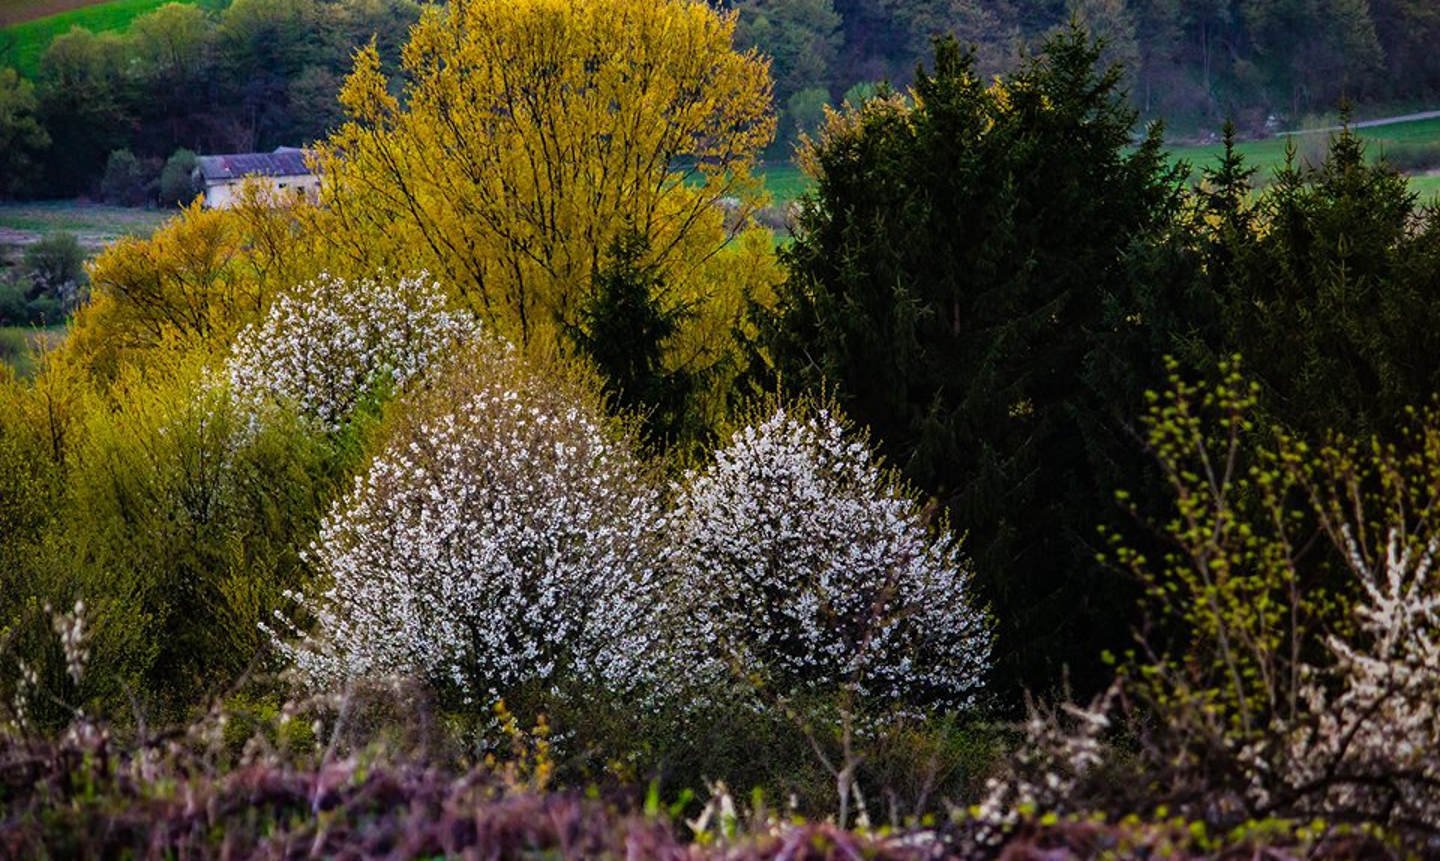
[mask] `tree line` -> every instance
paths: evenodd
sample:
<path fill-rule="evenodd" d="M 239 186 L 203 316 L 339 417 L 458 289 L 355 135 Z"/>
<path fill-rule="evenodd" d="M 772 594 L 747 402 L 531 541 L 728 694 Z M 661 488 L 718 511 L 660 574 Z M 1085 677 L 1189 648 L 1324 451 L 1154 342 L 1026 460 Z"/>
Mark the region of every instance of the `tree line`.
<path fill-rule="evenodd" d="M 1440 37 L 1440 15 L 1424 0 L 1216 0 L 1188 4 L 1172 0 L 908 0 L 717 0 L 716 6 L 737 13 L 736 46 L 756 49 L 771 59 L 779 127 L 772 157 L 787 158 L 801 133 L 819 128 L 825 107 L 863 99 L 883 82 L 904 89 L 936 36 L 950 32 L 977 49 L 977 70 L 986 75 L 1014 70 L 1043 40 L 1072 19 L 1106 43 L 1105 59 L 1126 64 L 1124 87 L 1144 119 L 1162 118 L 1179 128 L 1210 131 L 1230 117 L 1247 133 L 1300 123 L 1307 112 L 1330 110 L 1341 100 L 1400 103 L 1431 98 L 1440 88 L 1440 62 L 1427 47 Z M 123 150 L 139 160 L 140 189 L 158 201 L 160 162 L 178 148 L 202 152 L 263 150 L 322 138 L 341 117 L 335 96 L 354 48 L 375 37 L 388 69 L 426 0 L 213 0 L 198 4 L 171 4 L 141 17 L 123 34 L 73 31 L 54 40 L 35 82 L 10 73 L 0 99 L 0 135 L 8 142 L 0 162 L 0 194 L 62 196 L 97 189 L 111 152 Z M 134 199 L 135 182 L 109 197 Z"/>
<path fill-rule="evenodd" d="M 1177 128 L 1215 130 L 1228 116 L 1248 132 L 1260 132 L 1273 114 L 1284 124 L 1298 124 L 1307 112 L 1331 110 L 1343 96 L 1355 101 L 1398 101 L 1431 99 L 1440 87 L 1440 62 L 1427 47 L 1440 39 L 1440 12 L 1423 0 L 1201 0 L 905 0 L 730 0 L 725 4 L 739 12 L 738 44 L 757 47 L 774 58 L 777 106 L 782 116 L 782 141 L 818 125 L 823 106 L 859 96 L 880 80 L 908 87 L 918 64 L 928 56 L 932 36 L 949 33 L 977 47 L 977 69 L 986 76 L 1015 69 L 1025 55 L 1072 18 L 1106 42 L 1106 58 L 1127 64 L 1125 86 L 1145 118 L 1164 118 Z"/>
<path fill-rule="evenodd" d="M 374 40 L 386 63 L 393 66 L 410 26 L 418 20 L 422 4 L 413 0 L 238 0 L 214 3 L 169 3 L 136 19 L 124 32 L 93 33 L 78 27 L 55 38 L 43 55 L 35 81 L 0 68 L 0 138 L 8 142 L 0 158 L 0 195 L 60 197 L 98 191 L 112 153 L 124 152 L 106 195 L 121 203 L 134 203 L 136 197 L 164 198 L 159 185 L 162 163 L 179 148 L 203 153 L 267 151 L 281 145 L 300 146 L 325 135 L 341 118 L 337 94 L 355 48 Z"/>

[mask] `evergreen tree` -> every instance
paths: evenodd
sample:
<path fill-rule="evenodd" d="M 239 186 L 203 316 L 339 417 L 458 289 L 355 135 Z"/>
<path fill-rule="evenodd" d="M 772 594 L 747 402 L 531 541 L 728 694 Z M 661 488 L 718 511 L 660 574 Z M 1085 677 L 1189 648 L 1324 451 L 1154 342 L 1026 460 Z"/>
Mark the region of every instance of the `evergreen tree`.
<path fill-rule="evenodd" d="M 1159 353 L 1171 351 L 1185 325 L 1156 271 L 1164 271 L 1178 210 L 1180 169 L 1166 164 L 1158 127 L 1133 143 L 1134 112 L 1124 102 L 1119 68 L 1099 69 L 1099 48 L 1074 26 L 1051 39 L 1042 53 L 991 87 L 976 75 L 973 57 L 948 38 L 936 42 L 934 72 L 919 71 L 912 104 L 898 97 L 874 99 L 834 120 L 805 156 L 818 188 L 802 210 L 777 310 L 758 321 L 767 362 L 756 372 L 794 386 L 829 384 L 848 413 L 871 428 L 886 454 L 917 484 L 948 506 L 957 529 L 968 532 L 967 548 L 999 625 L 996 678 L 1000 691 L 1045 690 L 1069 678 L 1083 692 L 1101 683 L 1100 651 L 1127 642 L 1128 586 L 1093 563 L 1095 529 L 1113 506 L 1114 476 L 1138 449 L 1123 423 L 1140 410 L 1142 390 L 1160 373 Z"/>
<path fill-rule="evenodd" d="M 612 407 L 641 418 L 643 440 L 650 445 L 668 445 L 695 431 L 689 421 L 687 407 L 696 382 L 696 374 L 684 369 L 672 370 L 665 366 L 666 343 L 677 333 L 686 314 L 684 306 L 664 306 L 664 283 L 658 266 L 646 260 L 651 248 L 644 234 L 632 230 L 618 237 L 610 246 L 607 263 L 594 275 L 594 286 L 581 313 L 581 325 L 570 329 L 571 339 L 580 353 L 592 362 L 603 377 L 603 391 Z"/>
<path fill-rule="evenodd" d="M 1293 152 L 1257 205 L 1247 206 L 1236 189 L 1210 199 L 1219 217 L 1206 244 L 1206 271 L 1225 301 L 1227 351 L 1240 352 L 1264 387 L 1264 407 L 1271 418 L 1314 437 L 1333 430 L 1362 435 L 1389 430 L 1398 411 L 1429 401 L 1440 386 L 1440 371 L 1433 358 L 1440 350 L 1440 216 L 1433 207 L 1421 209 L 1404 176 L 1384 163 L 1368 163 L 1363 141 L 1347 127 L 1333 138 L 1326 160 L 1315 169 L 1298 165 Z M 1224 165 L 1212 177 L 1217 183 L 1233 179 L 1234 168 Z"/>

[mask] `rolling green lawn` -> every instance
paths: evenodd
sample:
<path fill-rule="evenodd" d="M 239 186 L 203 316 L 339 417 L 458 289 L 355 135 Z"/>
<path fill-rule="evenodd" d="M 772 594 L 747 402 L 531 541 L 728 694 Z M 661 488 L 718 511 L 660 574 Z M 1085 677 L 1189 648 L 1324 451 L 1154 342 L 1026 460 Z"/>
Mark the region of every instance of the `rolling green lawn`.
<path fill-rule="evenodd" d="M 124 29 L 137 17 L 173 0 L 109 0 L 89 6 L 29 21 L 0 29 L 0 65 L 12 65 L 24 75 L 32 77 L 38 72 L 40 60 L 52 39 L 76 26 L 96 32 Z M 11 0 L 0 0 L 4 4 Z"/>

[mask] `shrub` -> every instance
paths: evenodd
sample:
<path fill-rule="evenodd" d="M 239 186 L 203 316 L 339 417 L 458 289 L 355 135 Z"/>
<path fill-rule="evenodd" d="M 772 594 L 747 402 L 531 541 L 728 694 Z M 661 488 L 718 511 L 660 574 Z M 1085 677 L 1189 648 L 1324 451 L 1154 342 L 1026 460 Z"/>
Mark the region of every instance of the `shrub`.
<path fill-rule="evenodd" d="M 971 703 L 989 666 L 991 635 L 987 614 L 973 604 L 968 593 L 971 575 L 952 536 L 930 534 L 920 507 L 873 458 L 864 439 L 852 437 L 832 414 L 781 407 L 760 423 L 738 431 L 708 466 L 687 476 L 674 513 L 672 556 L 685 593 L 693 597 L 693 639 L 714 658 L 733 665 L 742 675 L 760 674 L 774 693 L 783 697 L 848 689 L 872 704 L 888 706 L 963 706 Z"/>
<path fill-rule="evenodd" d="M 164 206 L 182 206 L 187 204 L 198 194 L 193 176 L 193 172 L 198 164 L 196 154 L 188 149 L 181 148 L 176 150 L 166 162 L 159 176 L 159 203 Z"/>
<path fill-rule="evenodd" d="M 59 491 L 46 487 L 47 474 L 31 466 L 32 481 L 19 487 L 35 505 L 54 494 L 42 523 L 7 518 L 23 529 L 13 538 L 18 567 L 0 626 L 13 624 L 22 652 L 58 695 L 91 713 L 147 720 L 174 719 L 242 674 L 268 642 L 258 626 L 280 605 L 283 590 L 303 588 L 307 571 L 299 555 L 334 495 L 346 458 L 294 417 L 277 410 L 261 428 L 252 428 L 222 387 L 202 387 L 199 359 L 191 357 L 151 376 L 127 370 L 103 397 L 86 403 L 67 426 L 53 360 L 23 397 L 6 406 L 19 412 L 11 429 L 32 460 L 58 436 L 54 458 L 62 471 Z M 50 624 L 39 608 L 69 606 L 82 597 L 92 613 L 93 666 L 82 684 L 67 683 L 58 652 L 42 647 Z M 49 723 L 61 717 L 46 699 L 36 720 Z M 10 468 L 7 478 L 27 478 L 25 468 Z"/>
<path fill-rule="evenodd" d="M 277 297 L 260 323 L 248 327 L 237 336 L 224 369 L 230 386 L 239 399 L 257 408 L 266 402 L 287 402 L 331 431 L 339 428 L 359 402 L 378 387 L 402 388 L 458 342 L 474 339 L 479 329 L 470 314 L 446 310 L 446 300 L 438 285 L 421 276 L 392 282 L 376 279 L 352 281 L 324 275 L 298 290 Z"/>
<path fill-rule="evenodd" d="M 147 186 L 152 176 L 143 164 L 127 148 L 110 152 L 101 183 L 101 197 L 108 203 L 124 206 L 140 206 L 145 202 Z"/>
<path fill-rule="evenodd" d="M 48 298 L 58 307 L 73 308 L 79 299 L 81 289 L 89 282 L 85 267 L 86 254 L 73 234 L 66 232 L 51 233 L 27 248 L 22 258 L 22 269 L 32 282 L 29 294 L 33 304 L 36 299 Z"/>
<path fill-rule="evenodd" d="M 588 383 L 563 370 L 544 371 L 526 364 L 510 347 L 488 342 L 473 347 L 430 388 L 418 391 L 397 419 L 387 446 L 328 516 L 310 553 L 327 588 L 306 605 L 316 617 L 314 635 L 284 649 L 309 683 L 332 688 L 353 677 L 416 674 L 462 703 L 503 694 L 527 682 L 555 688 L 573 681 L 628 688 L 635 684 L 637 664 L 649 649 L 655 596 L 654 545 L 660 504 L 644 468 L 631 451 L 632 440 L 605 417 L 602 403 Z"/>
<path fill-rule="evenodd" d="M 0 330 L 0 362 L 14 366 L 24 358 L 29 349 L 24 333 L 13 329 Z M 3 306 L 0 306 L 0 322 L 4 322 Z"/>
<path fill-rule="evenodd" d="M 1314 794 L 1320 808 L 1408 827 L 1440 821 L 1440 686 L 1440 591 L 1433 573 L 1440 537 L 1412 533 L 1397 523 L 1376 539 L 1383 547 L 1383 556 L 1363 544 L 1351 523 L 1341 526 L 1343 550 L 1364 596 L 1353 608 L 1354 632 L 1348 636 L 1332 635 L 1326 639 L 1333 663 L 1327 667 L 1306 667 L 1299 692 L 1309 716 L 1291 736 L 1293 769 L 1280 775 L 1286 784 L 1281 796 Z"/>
<path fill-rule="evenodd" d="M 29 304 L 26 297 L 26 290 L 17 279 L 9 278 L 5 272 L 0 272 L 0 325 L 14 326 L 28 324 L 28 308 Z"/>
<path fill-rule="evenodd" d="M 1140 647 L 1125 663 L 1122 679 L 1127 699 L 1145 709 L 1142 764 L 1134 788 L 1150 804 L 1174 800 L 1212 816 L 1322 816 L 1342 821 L 1372 821 L 1425 832 L 1440 814 L 1440 712 L 1433 693 L 1440 688 L 1440 656 L 1434 640 L 1440 609 L 1434 562 L 1440 543 L 1431 519 L 1440 501 L 1440 413 L 1420 412 L 1396 445 L 1332 436 L 1319 446 L 1279 433 L 1257 442 L 1251 422 L 1259 389 L 1227 362 L 1217 383 L 1192 385 L 1174 378 L 1170 392 L 1154 397 L 1146 435 L 1172 490 L 1175 514 L 1161 529 L 1169 551 L 1154 557 L 1121 546 L 1114 558 L 1145 585 L 1149 618 Z"/>

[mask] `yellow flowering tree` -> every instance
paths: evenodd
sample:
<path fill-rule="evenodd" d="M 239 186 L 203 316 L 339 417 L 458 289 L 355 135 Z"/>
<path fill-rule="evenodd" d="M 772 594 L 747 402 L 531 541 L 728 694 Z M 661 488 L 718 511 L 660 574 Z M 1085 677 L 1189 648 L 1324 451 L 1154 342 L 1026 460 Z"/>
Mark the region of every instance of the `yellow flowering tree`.
<path fill-rule="evenodd" d="M 710 308 L 718 267 L 751 268 L 756 245 L 733 242 L 762 196 L 749 167 L 775 131 L 767 61 L 732 48 L 733 16 L 689 0 L 459 0 L 427 10 L 404 52 L 404 94 L 383 74 L 375 47 L 360 50 L 341 96 L 350 120 L 319 149 L 318 160 L 327 180 L 328 235 L 357 261 L 431 271 L 493 327 L 522 344 L 546 344 L 577 319 L 593 278 L 617 238 L 631 231 L 644 235 L 671 302 L 691 309 L 691 325 L 729 336 Z"/>

